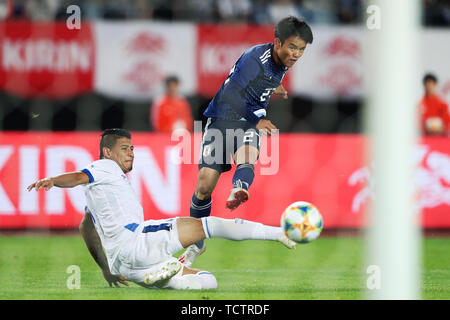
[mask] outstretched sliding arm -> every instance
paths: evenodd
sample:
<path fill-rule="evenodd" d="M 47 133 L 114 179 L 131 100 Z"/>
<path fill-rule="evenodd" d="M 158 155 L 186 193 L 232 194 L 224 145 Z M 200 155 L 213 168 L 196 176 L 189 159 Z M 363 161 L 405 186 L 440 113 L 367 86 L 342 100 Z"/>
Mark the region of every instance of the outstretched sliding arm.
<path fill-rule="evenodd" d="M 85 215 L 79 227 L 80 232 L 91 255 L 94 259 L 102 271 L 104 277 L 111 287 L 113 283 L 117 287 L 119 287 L 119 283 L 128 286 L 127 279 L 120 275 L 115 275 L 111 274 L 106 256 L 104 252 L 102 247 L 101 240 L 97 232 L 93 223 L 91 215 L 89 211 L 85 211 Z"/>
<path fill-rule="evenodd" d="M 27 190 L 30 191 L 34 188 L 38 191 L 43 188 L 47 191 L 54 186 L 62 188 L 71 188 L 83 184 L 89 183 L 89 178 L 87 174 L 81 171 L 76 171 L 78 172 L 73 172 L 65 173 L 52 177 L 48 177 L 37 181 L 29 186 L 28 186 Z"/>
<path fill-rule="evenodd" d="M 119 287 L 118 282 L 128 286 L 127 280 L 125 277 L 118 275 L 112 275 L 110 271 L 106 257 L 101 244 L 101 241 L 97 233 L 93 224 L 91 215 L 87 210 L 79 228 L 80 232 L 92 256 L 101 269 L 104 277 L 111 287 L 113 283 L 117 287 Z M 37 191 L 44 189 L 47 191 L 54 186 L 62 188 L 71 188 L 83 184 L 89 183 L 90 181 L 88 175 L 81 171 L 65 173 L 53 177 L 49 177 L 39 180 L 28 186 L 27 190 L 30 191 L 34 188 Z"/>

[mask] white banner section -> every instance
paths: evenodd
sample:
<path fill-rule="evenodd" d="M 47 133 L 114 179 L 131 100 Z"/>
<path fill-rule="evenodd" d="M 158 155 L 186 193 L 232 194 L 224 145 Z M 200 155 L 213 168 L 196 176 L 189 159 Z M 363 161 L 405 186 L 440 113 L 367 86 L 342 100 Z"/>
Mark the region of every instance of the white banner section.
<path fill-rule="evenodd" d="M 314 41 L 312 45 L 308 45 L 303 56 L 290 72 L 293 72 L 291 87 L 294 94 L 304 95 L 317 99 L 333 99 L 337 98 L 350 99 L 359 99 L 364 97 L 364 79 L 371 76 L 362 68 L 364 36 L 371 31 L 360 27 L 346 27 L 312 26 Z M 450 57 L 450 31 L 446 29 L 421 29 L 418 38 L 417 50 L 419 51 L 420 63 L 417 70 L 421 72 L 416 75 L 415 79 L 418 89 L 411 93 L 417 101 L 423 96 L 422 80 L 425 73 L 433 73 L 439 78 L 438 88 L 439 94 L 450 104 L 450 65 L 447 58 Z"/>
<path fill-rule="evenodd" d="M 303 56 L 294 66 L 290 72 L 294 73 L 291 79 L 291 87 L 295 94 L 299 94 L 316 98 L 326 99 L 338 97 L 356 98 L 361 95 L 363 84 L 362 55 L 362 29 L 355 27 L 343 27 L 331 28 L 328 26 L 312 26 L 314 37 L 313 44 L 307 46 Z"/>
<path fill-rule="evenodd" d="M 182 23 L 165 24 L 161 23 L 135 22 L 122 23 L 110 22 L 96 22 L 94 26 L 96 41 L 96 51 L 95 90 L 106 95 L 129 100 L 144 100 L 153 98 L 164 91 L 164 81 L 167 76 L 174 75 L 180 79 L 180 90 L 182 94 L 193 94 L 196 90 L 196 68 L 195 61 L 196 29 L 194 24 Z"/>

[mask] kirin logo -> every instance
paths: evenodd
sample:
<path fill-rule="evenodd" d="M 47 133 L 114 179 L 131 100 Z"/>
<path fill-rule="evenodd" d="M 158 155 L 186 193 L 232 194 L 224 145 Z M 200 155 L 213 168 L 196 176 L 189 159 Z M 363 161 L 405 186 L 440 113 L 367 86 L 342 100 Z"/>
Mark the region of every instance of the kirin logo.
<path fill-rule="evenodd" d="M 148 92 L 154 84 L 157 84 L 164 80 L 164 76 L 160 72 L 156 65 L 148 61 L 142 61 L 135 64 L 132 70 L 123 75 L 123 79 L 130 82 L 134 84 L 138 91 L 143 92 Z"/>
<path fill-rule="evenodd" d="M 421 209 L 437 207 L 441 205 L 445 205 L 450 206 L 450 155 L 436 151 L 430 151 L 428 146 L 418 146 L 414 151 L 414 165 L 417 167 L 413 178 L 416 189 L 416 203 L 415 212 L 420 212 Z M 374 190 L 375 182 L 373 178 L 373 171 L 377 169 L 373 165 L 362 167 L 351 174 L 348 180 L 349 186 L 363 185 L 363 188 L 357 192 L 352 201 L 352 213 L 358 213 L 364 204 L 374 197 Z"/>
<path fill-rule="evenodd" d="M 362 78 L 359 72 L 358 64 L 360 63 L 361 51 L 361 46 L 358 40 L 346 35 L 339 35 L 326 43 L 322 50 L 323 57 L 327 63 L 326 62 L 327 68 L 318 78 L 320 85 L 332 89 L 336 95 L 343 96 L 348 95 L 352 89 L 359 88 L 362 83 Z"/>
<path fill-rule="evenodd" d="M 132 56 L 133 61 L 132 65 L 122 77 L 122 79 L 133 84 L 138 92 L 146 93 L 151 91 L 152 87 L 161 83 L 164 77 L 163 73 L 160 69 L 159 59 L 164 56 L 165 46 L 166 48 L 165 40 L 162 36 L 156 35 L 149 32 L 140 32 L 131 39 L 127 44 L 125 48 L 127 53 Z"/>
<path fill-rule="evenodd" d="M 164 38 L 157 35 L 154 35 L 148 32 L 141 32 L 131 39 L 128 43 L 126 47 L 128 52 L 134 54 L 150 53 L 163 54 L 165 46 Z"/>
<path fill-rule="evenodd" d="M 350 65 L 336 65 L 336 66 L 332 66 L 328 69 L 328 73 L 324 75 L 319 77 L 319 82 L 323 85 L 333 88 L 335 92 L 339 95 L 345 95 L 353 88 L 361 86 L 362 80 L 361 78 Z"/>
<path fill-rule="evenodd" d="M 360 44 L 357 40 L 349 38 L 342 36 L 338 36 L 332 40 L 325 46 L 324 51 L 325 54 L 331 56 L 346 56 L 354 58 L 358 60 L 361 54 L 361 49 Z"/>

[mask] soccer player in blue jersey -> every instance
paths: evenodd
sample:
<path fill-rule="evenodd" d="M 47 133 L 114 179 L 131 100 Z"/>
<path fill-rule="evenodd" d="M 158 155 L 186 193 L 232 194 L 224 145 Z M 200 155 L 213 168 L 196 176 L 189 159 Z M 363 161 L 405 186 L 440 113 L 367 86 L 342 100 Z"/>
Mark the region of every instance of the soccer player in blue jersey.
<path fill-rule="evenodd" d="M 303 54 L 307 44 L 313 42 L 313 37 L 311 29 L 305 22 L 291 16 L 282 20 L 276 25 L 274 42 L 270 43 L 257 45 L 244 52 L 232 68 L 228 76 L 210 103 L 204 114 L 208 119 L 203 136 L 201 148 L 198 179 L 197 186 L 191 200 L 190 215 L 197 218 L 205 217 L 210 215 L 212 202 L 211 195 L 217 183 L 221 173 L 231 170 L 230 157 L 231 152 L 236 168 L 232 181 L 233 187 L 226 203 L 227 208 L 233 210 L 249 199 L 249 190 L 254 178 L 254 164 L 257 160 L 259 155 L 260 131 L 270 136 L 276 128 L 274 124 L 266 118 L 266 110 L 271 94 L 278 94 L 287 97 L 287 93 L 281 84 L 286 73 Z M 190 267 L 197 257 L 205 251 L 206 245 L 201 241 L 188 247 L 185 253 L 180 257 L 180 261 Z"/>

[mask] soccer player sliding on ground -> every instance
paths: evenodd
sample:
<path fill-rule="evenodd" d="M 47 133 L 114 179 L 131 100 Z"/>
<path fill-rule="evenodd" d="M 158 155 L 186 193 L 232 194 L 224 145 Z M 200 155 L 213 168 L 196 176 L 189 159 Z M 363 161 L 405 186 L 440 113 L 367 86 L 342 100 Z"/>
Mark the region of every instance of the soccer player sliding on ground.
<path fill-rule="evenodd" d="M 108 129 L 103 132 L 100 144 L 100 160 L 94 161 L 81 171 L 65 173 L 37 181 L 28 187 L 28 191 L 45 189 L 49 190 L 54 186 L 62 188 L 70 188 L 80 185 L 84 186 L 88 208 L 80 225 L 80 231 L 91 254 L 101 269 L 106 280 L 111 285 L 128 284 L 127 280 L 149 288 L 194 289 L 213 289 L 217 287 L 216 278 L 210 273 L 185 266 L 175 258 L 173 254 L 203 239 L 215 237 L 239 241 L 249 239 L 268 240 L 279 241 L 289 248 L 294 248 L 296 243 L 286 237 L 280 227 L 273 227 L 240 219 L 225 219 L 214 217 L 204 217 L 200 219 L 189 217 L 181 217 L 159 220 L 144 220 L 143 209 L 126 175 L 133 167 L 134 155 L 130 132 L 123 129 Z"/>
<path fill-rule="evenodd" d="M 276 128 L 266 117 L 266 110 L 271 94 L 277 94 L 287 98 L 287 93 L 281 83 L 286 73 L 303 54 L 307 44 L 313 42 L 313 36 L 310 27 L 303 21 L 291 16 L 280 21 L 275 28 L 273 43 L 262 44 L 254 46 L 243 53 L 232 68 L 228 76 L 210 103 L 204 114 L 208 119 L 203 135 L 200 153 L 199 170 L 197 184 L 190 205 L 190 216 L 197 218 L 210 216 L 212 202 L 211 195 L 217 183 L 221 173 L 231 170 L 230 152 L 236 167 L 232 180 L 233 187 L 226 203 L 228 209 L 233 210 L 249 199 L 249 190 L 254 178 L 254 165 L 259 156 L 260 140 L 259 135 L 261 131 L 270 136 Z M 185 265 L 192 266 L 196 258 L 206 250 L 206 246 L 202 240 L 195 244 L 190 246 L 180 258 Z"/>

